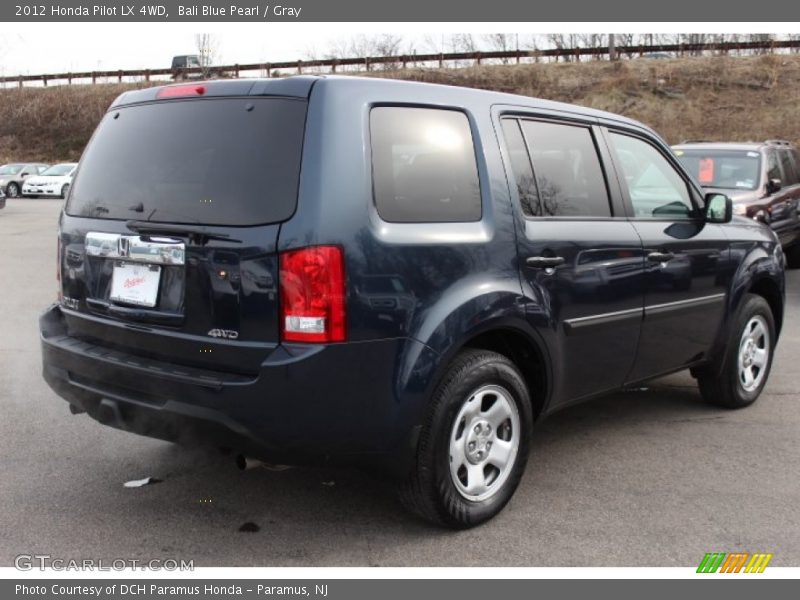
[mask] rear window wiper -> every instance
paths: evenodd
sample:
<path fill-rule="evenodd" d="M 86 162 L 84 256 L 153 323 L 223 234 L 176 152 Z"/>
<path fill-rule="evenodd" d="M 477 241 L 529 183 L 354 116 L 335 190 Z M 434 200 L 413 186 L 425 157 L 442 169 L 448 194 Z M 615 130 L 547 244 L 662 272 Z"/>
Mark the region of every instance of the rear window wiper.
<path fill-rule="evenodd" d="M 241 240 L 236 239 L 227 234 L 210 231 L 207 227 L 196 225 L 164 224 L 138 220 L 126 221 L 127 228 L 141 235 L 165 235 L 186 236 L 196 242 L 201 244 L 209 240 L 225 241 L 235 243 L 242 243 Z"/>

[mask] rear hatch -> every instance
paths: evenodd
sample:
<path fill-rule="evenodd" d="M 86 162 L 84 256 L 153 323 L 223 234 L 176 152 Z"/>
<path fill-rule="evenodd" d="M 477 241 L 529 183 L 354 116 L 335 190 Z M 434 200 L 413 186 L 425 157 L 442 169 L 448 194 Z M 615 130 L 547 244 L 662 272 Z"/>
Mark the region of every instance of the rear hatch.
<path fill-rule="evenodd" d="M 83 156 L 61 221 L 60 246 L 62 304 L 70 335 L 136 355 L 220 371 L 254 373 L 279 340 L 277 239 L 280 223 L 295 213 L 307 103 L 306 97 L 214 96 L 210 87 L 180 86 L 147 101 L 113 107 L 101 122 Z M 173 91 L 184 87 L 192 98 Z"/>

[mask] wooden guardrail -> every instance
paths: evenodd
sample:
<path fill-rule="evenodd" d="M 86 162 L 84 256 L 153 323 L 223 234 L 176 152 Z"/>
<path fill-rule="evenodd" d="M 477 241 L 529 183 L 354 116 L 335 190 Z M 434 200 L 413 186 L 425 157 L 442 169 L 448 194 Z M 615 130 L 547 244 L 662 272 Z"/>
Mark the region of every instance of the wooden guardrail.
<path fill-rule="evenodd" d="M 555 48 L 538 50 L 523 50 L 414 54 L 352 58 L 307 60 L 239 64 L 202 68 L 114 70 L 57 73 L 49 74 L 6 76 L 0 77 L 0 84 L 16 83 L 22 88 L 26 82 L 40 82 L 46 86 L 50 82 L 66 82 L 70 84 L 79 80 L 89 80 L 93 83 L 103 80 L 116 79 L 121 82 L 126 78 L 140 78 L 148 82 L 153 77 L 186 75 L 190 74 L 238 77 L 241 72 L 259 71 L 266 77 L 285 75 L 287 70 L 301 74 L 306 70 L 325 68 L 334 73 L 344 67 L 356 67 L 366 72 L 378 67 L 390 65 L 397 68 L 433 63 L 442 69 L 447 63 L 469 61 L 479 66 L 483 61 L 512 61 L 518 64 L 522 62 L 550 58 L 562 58 L 603 57 L 609 55 L 609 47 L 596 47 Z M 694 55 L 710 53 L 725 54 L 732 52 L 771 52 L 782 49 L 800 51 L 800 40 L 729 42 L 696 44 L 668 44 L 619 46 L 614 50 L 618 56 L 634 57 L 660 53 L 667 53 L 677 56 Z"/>

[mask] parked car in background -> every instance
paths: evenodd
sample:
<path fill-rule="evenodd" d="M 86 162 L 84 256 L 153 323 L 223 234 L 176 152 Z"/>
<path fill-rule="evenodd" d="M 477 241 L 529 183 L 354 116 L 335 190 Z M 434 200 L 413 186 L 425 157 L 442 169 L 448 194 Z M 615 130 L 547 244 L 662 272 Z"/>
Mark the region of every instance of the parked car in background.
<path fill-rule="evenodd" d="M 61 163 L 48 167 L 38 175 L 29 177 L 23 182 L 22 191 L 23 196 L 32 197 L 44 196 L 65 198 L 71 184 L 74 172 L 77 167 L 77 163 Z"/>
<path fill-rule="evenodd" d="M 0 167 L 0 187 L 9 198 L 20 197 L 23 183 L 29 176 L 37 175 L 44 171 L 49 165 L 40 163 L 10 163 Z"/>
<path fill-rule="evenodd" d="M 787 255 L 789 266 L 800 267 L 800 158 L 797 147 L 787 141 L 771 140 L 761 143 L 739 143 L 691 142 L 673 146 L 673 151 L 706 191 L 724 193 L 732 199 L 734 214 L 746 216 L 769 225 L 776 232 Z"/>
<path fill-rule="evenodd" d="M 58 223 L 58 296 L 40 319 L 44 379 L 78 414 L 85 413 L 105 425 L 163 439 L 218 445 L 241 456 L 283 464 L 323 461 L 366 464 L 397 476 L 403 503 L 425 519 L 457 529 L 476 525 L 496 515 L 511 498 L 526 468 L 535 420 L 591 397 L 672 372 L 690 368 L 707 403 L 739 409 L 755 403 L 767 381 L 784 313 L 784 255 L 773 231 L 745 219 L 732 219 L 732 201 L 721 193 L 704 194 L 667 145 L 649 128 L 630 119 L 587 108 L 480 90 L 390 80 L 332 76 L 213 81 L 127 91 L 112 104 L 87 147 Z"/>
<path fill-rule="evenodd" d="M 204 74 L 200 71 L 192 71 L 189 69 L 200 69 L 202 66 L 198 55 L 180 55 L 172 57 L 171 67 L 173 80 L 180 81 L 190 79 L 202 79 Z"/>

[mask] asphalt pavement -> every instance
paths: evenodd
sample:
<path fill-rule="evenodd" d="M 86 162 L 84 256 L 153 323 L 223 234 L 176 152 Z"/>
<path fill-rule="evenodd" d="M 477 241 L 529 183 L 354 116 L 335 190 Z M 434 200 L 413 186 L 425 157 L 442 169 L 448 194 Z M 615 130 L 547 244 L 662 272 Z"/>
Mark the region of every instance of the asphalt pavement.
<path fill-rule="evenodd" d="M 11 566 L 18 554 L 47 554 L 61 558 L 190 559 L 198 566 L 695 566 L 707 552 L 773 552 L 772 566 L 800 566 L 800 316 L 800 271 L 789 271 L 786 319 L 769 382 L 760 400 L 751 408 L 730 412 L 705 405 L 688 373 L 675 375 L 634 390 L 622 392 L 558 413 L 537 426 L 527 471 L 514 498 L 496 519 L 477 529 L 457 533 L 430 526 L 405 513 L 395 499 L 391 485 L 354 469 L 298 468 L 280 472 L 258 469 L 239 472 L 231 459 L 212 452 L 188 449 L 104 427 L 85 416 L 74 416 L 41 379 L 37 316 L 56 297 L 55 238 L 60 200 L 10 200 L 0 215 L 0 538 L 0 566 Z M 138 488 L 123 488 L 123 482 L 150 476 L 163 481 Z"/>

